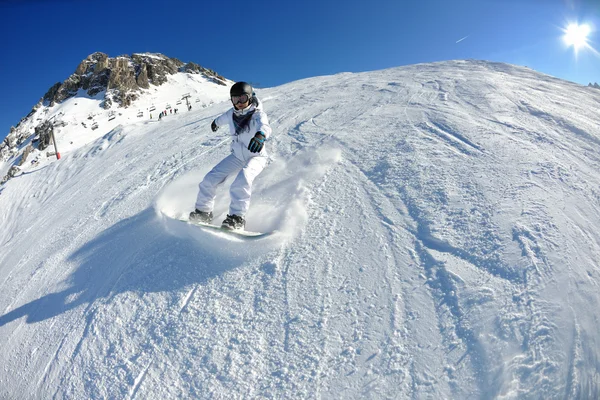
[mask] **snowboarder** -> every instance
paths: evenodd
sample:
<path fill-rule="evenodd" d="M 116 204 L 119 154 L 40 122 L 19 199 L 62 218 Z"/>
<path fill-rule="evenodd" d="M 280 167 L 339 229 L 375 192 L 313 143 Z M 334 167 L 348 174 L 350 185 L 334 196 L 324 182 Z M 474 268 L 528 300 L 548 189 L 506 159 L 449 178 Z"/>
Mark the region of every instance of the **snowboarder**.
<path fill-rule="evenodd" d="M 199 190 L 194 211 L 190 213 L 189 218 L 191 222 L 211 223 L 213 216 L 212 212 L 214 205 L 217 186 L 223 183 L 229 175 L 237 172 L 237 176 L 231 185 L 230 190 L 231 201 L 227 217 L 222 224 L 222 228 L 229 229 L 243 229 L 245 225 L 245 215 L 249 208 L 252 184 L 255 178 L 260 174 L 267 164 L 267 154 L 263 144 L 269 137 L 272 131 L 261 103 L 254 93 L 251 85 L 245 82 L 237 82 L 230 88 L 230 97 L 233 107 L 212 122 L 211 128 L 214 133 L 221 127 L 227 125 L 232 138 L 231 147 L 231 154 L 221 161 L 207 174 L 199 185 Z"/>

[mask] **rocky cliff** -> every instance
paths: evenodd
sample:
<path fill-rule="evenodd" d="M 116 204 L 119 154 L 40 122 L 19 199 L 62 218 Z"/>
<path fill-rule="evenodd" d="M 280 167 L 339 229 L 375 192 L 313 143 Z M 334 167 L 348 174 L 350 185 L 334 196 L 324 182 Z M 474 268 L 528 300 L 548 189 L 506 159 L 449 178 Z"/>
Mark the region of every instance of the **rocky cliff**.
<path fill-rule="evenodd" d="M 51 106 L 77 94 L 79 90 L 83 90 L 92 97 L 104 92 L 103 108 L 109 109 L 114 103 L 122 107 L 128 107 L 134 102 L 140 89 L 148 89 L 152 85 L 161 85 L 168 80 L 168 76 L 180 72 L 204 74 L 215 82 L 225 85 L 225 79 L 213 71 L 194 63 L 184 63 L 175 58 L 170 58 L 158 53 L 145 53 L 111 58 L 105 53 L 97 52 L 92 54 L 80 63 L 73 74 L 62 83 L 58 82 L 50 88 L 43 98 L 44 103 Z"/>

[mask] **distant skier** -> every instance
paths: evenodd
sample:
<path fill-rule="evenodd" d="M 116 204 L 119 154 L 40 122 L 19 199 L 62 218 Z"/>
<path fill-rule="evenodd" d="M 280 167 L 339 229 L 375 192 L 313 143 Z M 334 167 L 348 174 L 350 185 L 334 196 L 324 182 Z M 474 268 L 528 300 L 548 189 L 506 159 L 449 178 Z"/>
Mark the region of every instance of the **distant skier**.
<path fill-rule="evenodd" d="M 211 128 L 214 133 L 222 126 L 227 125 L 232 138 L 231 147 L 231 154 L 221 161 L 207 174 L 199 185 L 199 190 L 194 211 L 190 213 L 189 218 L 191 222 L 211 223 L 213 216 L 213 210 L 217 186 L 223 183 L 230 174 L 238 173 L 230 188 L 231 201 L 227 217 L 222 224 L 222 228 L 229 229 L 243 229 L 245 225 L 245 216 L 249 208 L 252 184 L 255 178 L 260 174 L 267 164 L 267 154 L 263 144 L 269 137 L 272 131 L 261 103 L 255 95 L 252 86 L 245 82 L 237 82 L 230 88 L 230 98 L 234 107 L 212 121 Z"/>

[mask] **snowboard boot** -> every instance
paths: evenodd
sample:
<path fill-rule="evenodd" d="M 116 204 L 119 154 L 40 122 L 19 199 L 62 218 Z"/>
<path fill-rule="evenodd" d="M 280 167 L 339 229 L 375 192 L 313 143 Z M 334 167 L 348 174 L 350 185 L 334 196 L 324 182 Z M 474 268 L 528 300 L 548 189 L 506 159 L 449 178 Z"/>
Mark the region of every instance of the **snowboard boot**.
<path fill-rule="evenodd" d="M 243 217 L 236 215 L 230 215 L 228 214 L 226 219 L 223 222 L 221 226 L 223 229 L 234 230 L 243 230 L 245 226 L 245 220 Z"/>
<path fill-rule="evenodd" d="M 189 221 L 193 223 L 205 223 L 209 224 L 212 222 L 213 216 L 212 212 L 204 212 L 197 209 L 189 214 Z"/>

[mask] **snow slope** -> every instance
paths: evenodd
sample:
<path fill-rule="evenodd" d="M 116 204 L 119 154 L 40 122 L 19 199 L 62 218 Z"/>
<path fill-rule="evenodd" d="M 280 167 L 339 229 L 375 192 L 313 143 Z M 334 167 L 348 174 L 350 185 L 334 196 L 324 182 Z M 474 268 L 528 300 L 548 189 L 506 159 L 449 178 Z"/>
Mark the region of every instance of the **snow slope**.
<path fill-rule="evenodd" d="M 547 76 L 526 68 L 476 61 L 456 61 L 307 79 L 259 91 L 275 132 L 269 144 L 273 162 L 256 181 L 247 230 L 280 230 L 279 234 L 262 241 L 242 242 L 215 236 L 169 218 L 191 211 L 200 178 L 228 152 L 228 137 L 210 132 L 210 121 L 230 106 L 225 102 L 165 119 L 116 126 L 111 132 L 63 155 L 62 159 L 11 179 L 0 194 L 0 399 L 200 398 L 469 398 L 530 399 L 598 398 L 600 394 L 600 174 L 600 92 Z M 215 212 L 218 222 L 227 210 L 226 186 L 220 193 Z"/>

